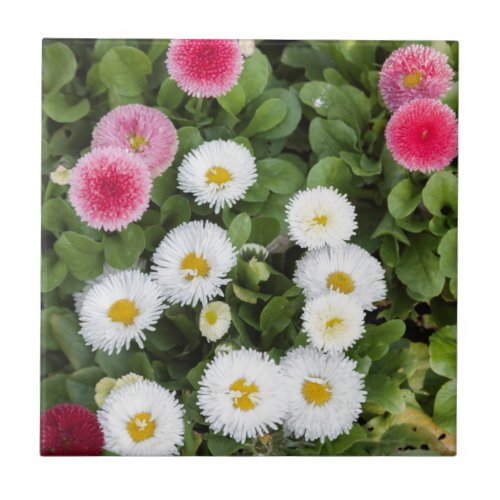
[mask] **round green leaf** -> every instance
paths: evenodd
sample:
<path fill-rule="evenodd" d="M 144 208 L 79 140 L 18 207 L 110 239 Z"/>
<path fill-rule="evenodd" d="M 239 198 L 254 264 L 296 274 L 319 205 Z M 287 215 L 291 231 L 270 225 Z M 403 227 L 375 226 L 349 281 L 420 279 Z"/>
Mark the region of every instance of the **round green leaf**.
<path fill-rule="evenodd" d="M 114 87 L 117 89 L 118 93 L 124 96 L 135 96 L 141 93 L 147 89 L 147 82 L 146 77 L 151 73 L 152 69 L 151 61 L 145 53 L 138 49 L 127 46 L 121 46 L 112 48 L 106 52 L 99 66 L 99 72 L 102 80 L 109 88 Z"/>
<path fill-rule="evenodd" d="M 161 205 L 161 223 L 167 228 L 172 228 L 184 222 L 189 222 L 191 215 L 191 207 L 188 199 L 181 195 L 172 195 Z"/>
<path fill-rule="evenodd" d="M 246 102 L 252 101 L 260 95 L 261 95 L 271 78 L 271 66 L 266 56 L 257 48 L 251 57 L 245 60 L 244 67 L 238 81 L 238 85 L 242 87 L 246 97 Z"/>
<path fill-rule="evenodd" d="M 458 183 L 457 177 L 450 172 L 445 171 L 435 173 L 431 176 L 422 192 L 423 203 L 431 214 L 440 217 L 452 215 L 456 217 L 458 212 L 458 201 L 457 197 Z"/>
<path fill-rule="evenodd" d="M 287 106 L 281 99 L 271 98 L 263 103 L 256 109 L 255 113 L 246 127 L 240 134 L 247 137 L 252 137 L 258 133 L 266 131 L 271 129 L 281 122 L 285 117 L 287 113 Z"/>
<path fill-rule="evenodd" d="M 429 340 L 430 344 L 429 349 L 431 370 L 440 375 L 451 379 L 456 377 L 457 353 L 457 330 L 456 326 L 445 326 L 430 336 Z"/>
<path fill-rule="evenodd" d="M 232 221 L 228 229 L 228 235 L 233 244 L 238 248 L 240 248 L 247 241 L 250 236 L 251 230 L 251 220 L 247 213 L 239 213 Z"/>
<path fill-rule="evenodd" d="M 337 119 L 333 120 L 325 120 L 320 118 L 316 118 L 311 121 L 309 129 L 309 140 L 313 151 L 320 157 L 331 156 L 335 156 L 339 155 L 341 151 L 357 151 L 357 136 L 355 131 L 343 121 Z"/>
<path fill-rule="evenodd" d="M 441 387 L 437 393 L 435 398 L 433 419 L 435 423 L 441 426 L 449 432 L 456 433 L 456 419 L 457 397 L 457 380 L 450 380 Z"/>
<path fill-rule="evenodd" d="M 395 219 L 400 219 L 406 217 L 412 213 L 419 204 L 422 198 L 420 189 L 412 183 L 410 179 L 404 179 L 397 184 L 391 191 L 388 196 L 388 210 Z"/>
<path fill-rule="evenodd" d="M 365 381 L 367 393 L 367 403 L 370 403 L 380 407 L 392 414 L 398 414 L 405 410 L 406 406 L 402 391 L 399 387 L 397 381 L 390 378 L 386 375 L 378 374 L 371 374 L 366 377 Z"/>
<path fill-rule="evenodd" d="M 166 232 L 164 228 L 160 226 L 154 225 L 155 226 L 148 227 L 144 230 L 145 242 L 145 247 L 149 252 L 154 252 L 158 246 L 165 236 Z"/>
<path fill-rule="evenodd" d="M 174 110 L 180 105 L 182 101 L 185 96 L 184 92 L 178 87 L 175 81 L 167 77 L 162 83 L 158 92 L 157 98 L 156 103 L 157 101 L 158 106 L 166 108 L 170 110 Z"/>
<path fill-rule="evenodd" d="M 452 278 L 457 278 L 457 259 L 458 233 L 456 228 L 449 230 L 442 239 L 437 250 L 440 256 L 439 265 L 441 272 L 446 276 Z"/>
<path fill-rule="evenodd" d="M 268 158 L 257 162 L 257 166 L 259 183 L 275 193 L 282 194 L 291 194 L 298 190 L 304 182 L 304 177 L 302 173 L 296 165 L 289 161 L 278 158 Z"/>
<path fill-rule="evenodd" d="M 42 293 L 47 293 L 59 286 L 64 280 L 67 274 L 67 268 L 65 264 L 57 258 L 57 256 L 54 251 L 49 251 L 42 256 L 41 267 L 41 289 Z"/>
<path fill-rule="evenodd" d="M 53 120 L 60 123 L 69 123 L 77 121 L 86 116 L 90 110 L 90 104 L 88 99 L 84 98 L 73 104 L 70 101 L 66 96 L 58 93 L 53 93 L 43 98 L 43 111 Z"/>
<path fill-rule="evenodd" d="M 42 77 L 43 93 L 56 92 L 73 79 L 75 75 L 77 64 L 73 53 L 69 47 L 62 43 L 56 42 L 45 46 L 43 49 Z"/>
<path fill-rule="evenodd" d="M 312 167 L 307 176 L 307 187 L 310 188 L 318 186 L 333 187 L 342 192 L 347 192 L 351 185 L 351 180 L 352 176 L 348 166 L 344 161 L 336 157 L 326 157 L 321 160 Z"/>
<path fill-rule="evenodd" d="M 87 236 L 81 235 L 71 231 L 65 231 L 54 244 L 54 249 L 58 256 L 66 265 L 71 273 L 77 278 L 81 280 L 90 280 L 95 278 L 102 273 L 103 263 L 104 258 L 102 251 L 103 248 L 102 243 L 98 243 Z"/>
<path fill-rule="evenodd" d="M 284 331 L 290 323 L 292 316 L 292 312 L 290 303 L 285 297 L 273 297 L 266 305 L 263 309 L 260 316 L 260 326 L 262 333 L 263 342 L 267 349 L 271 348 L 273 338 L 278 334 Z"/>
<path fill-rule="evenodd" d="M 80 225 L 80 220 L 72 208 L 61 198 L 52 198 L 45 202 L 42 207 L 42 227 L 56 234 L 59 234 L 66 230 L 76 230 Z"/>
<path fill-rule="evenodd" d="M 237 84 L 226 94 L 217 98 L 218 103 L 229 113 L 235 116 L 242 110 L 245 105 L 246 100 L 245 93 L 242 86 Z"/>
<path fill-rule="evenodd" d="M 250 236 L 249 241 L 260 244 L 266 246 L 279 235 L 280 231 L 280 226 L 279 221 L 273 218 L 269 217 L 257 217 L 252 220 L 252 228 Z"/>
<path fill-rule="evenodd" d="M 108 264 L 115 269 L 127 269 L 135 264 L 143 251 L 145 246 L 145 239 L 144 232 L 141 227 L 136 224 L 130 224 L 124 230 L 105 236 L 104 243 L 104 256 Z"/>

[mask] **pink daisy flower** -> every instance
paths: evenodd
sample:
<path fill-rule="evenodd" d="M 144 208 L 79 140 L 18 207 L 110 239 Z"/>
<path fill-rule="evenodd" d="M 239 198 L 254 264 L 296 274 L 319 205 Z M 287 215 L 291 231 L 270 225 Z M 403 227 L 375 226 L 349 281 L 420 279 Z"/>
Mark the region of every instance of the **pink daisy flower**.
<path fill-rule="evenodd" d="M 197 97 L 216 97 L 226 94 L 237 82 L 243 67 L 243 59 L 240 47 L 236 40 L 204 39 L 180 39 L 171 41 L 168 49 L 166 63 L 167 69 L 172 79 L 176 81 L 180 88 L 188 94 Z"/>
<path fill-rule="evenodd" d="M 150 107 L 139 104 L 130 104 L 116 107 L 102 118 L 96 126 L 93 132 L 92 149 L 113 146 L 126 149 L 141 156 L 147 165 L 152 177 L 158 176 L 172 164 L 178 147 L 178 142 L 176 130 L 172 123 L 162 112 Z"/>
<path fill-rule="evenodd" d="M 119 230 L 141 217 L 149 203 L 149 195 L 152 185 L 151 178 L 147 167 L 141 157 L 119 148 L 110 147 L 108 148 L 96 149 L 88 153 L 79 160 L 72 172 L 69 194 L 69 200 L 82 220 L 95 229 L 103 229 L 107 231 Z"/>
<path fill-rule="evenodd" d="M 458 154 L 458 126 L 455 114 L 450 107 L 435 99 L 425 98 L 419 98 L 401 106 L 391 118 L 386 128 L 385 134 L 388 148 L 391 152 L 395 160 L 409 170 L 419 170 L 425 172 L 444 169 Z"/>
<path fill-rule="evenodd" d="M 81 405 L 68 403 L 63 403 L 52 407 L 42 414 L 40 421 L 41 438 L 40 449 L 41 455 L 70 456 L 94 456 L 101 455 L 104 444 L 104 436 L 101 427 L 95 414 Z"/>
<path fill-rule="evenodd" d="M 439 98 L 448 92 L 451 86 L 453 77 L 453 70 L 447 63 L 448 57 L 444 54 L 431 47 L 415 44 L 395 50 L 386 60 L 381 68 L 379 85 L 385 104 L 392 113 L 402 105 L 418 97 Z"/>

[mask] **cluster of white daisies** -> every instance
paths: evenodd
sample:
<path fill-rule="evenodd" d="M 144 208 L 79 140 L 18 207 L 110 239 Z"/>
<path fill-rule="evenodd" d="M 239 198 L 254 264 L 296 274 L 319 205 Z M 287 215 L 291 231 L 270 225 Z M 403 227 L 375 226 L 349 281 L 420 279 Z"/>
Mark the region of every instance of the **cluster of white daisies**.
<path fill-rule="evenodd" d="M 228 350 L 219 349 L 201 378 L 197 403 L 210 428 L 240 442 L 261 436 L 283 425 L 286 433 L 305 440 L 330 439 L 349 431 L 360 412 L 365 396 L 362 375 L 355 371 L 356 363 L 343 354 L 364 332 L 364 310 L 373 310 L 373 303 L 385 297 L 384 272 L 378 261 L 361 248 L 347 242 L 356 231 L 355 210 L 346 198 L 333 188 L 319 187 L 298 192 L 287 205 L 287 222 L 291 239 L 308 251 L 297 263 L 294 280 L 307 298 L 303 313 L 303 327 L 311 345 L 288 350 L 278 365 L 264 353 L 252 349 Z M 224 229 L 209 221 L 192 221 L 171 229 L 152 256 L 151 274 L 142 273 L 143 262 L 132 269 L 119 271 L 106 267 L 103 274 L 74 296 L 80 320 L 80 332 L 87 344 L 111 354 L 129 348 L 133 340 L 143 349 L 147 330 L 152 331 L 168 304 L 200 305 L 199 330 L 208 341 L 215 342 L 228 333 L 231 323 L 230 305 L 212 299 L 224 295 L 223 287 L 230 282 L 229 273 L 237 263 L 237 252 Z M 100 407 L 98 417 L 104 431 L 107 450 L 126 455 L 175 455 L 184 440 L 183 407 L 172 393 L 155 382 L 130 374 L 117 381 L 105 377 L 96 387 L 96 400 Z M 207 203 L 217 213 L 226 205 L 230 207 L 244 196 L 257 177 L 255 160 L 246 148 L 232 141 L 215 140 L 205 143 L 185 156 L 178 171 L 178 186 L 182 191 L 193 194 L 197 203 Z M 267 250 L 250 243 L 239 252 L 241 256 L 259 254 L 265 261 Z"/>
<path fill-rule="evenodd" d="M 355 371 L 356 363 L 339 353 L 327 354 L 309 346 L 292 349 L 283 357 L 278 365 L 265 353 L 245 348 L 217 354 L 205 370 L 198 389 L 197 405 L 212 431 L 221 433 L 243 444 L 249 438 L 261 437 L 283 425 L 286 434 L 309 441 L 319 439 L 335 439 L 338 435 L 349 431 L 360 413 L 365 397 L 362 375 Z M 139 376 L 131 373 L 118 380 L 105 377 L 96 385 L 96 401 L 100 407 L 97 414 L 105 437 L 105 448 L 120 455 L 175 455 L 183 444 L 185 411 L 172 392 L 165 389 L 155 382 L 146 380 Z"/>

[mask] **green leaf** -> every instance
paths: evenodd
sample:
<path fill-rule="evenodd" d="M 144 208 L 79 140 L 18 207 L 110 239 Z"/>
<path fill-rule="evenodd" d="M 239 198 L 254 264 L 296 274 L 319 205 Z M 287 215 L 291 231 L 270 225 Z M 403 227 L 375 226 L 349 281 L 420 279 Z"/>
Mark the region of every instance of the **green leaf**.
<path fill-rule="evenodd" d="M 162 174 L 154 179 L 152 188 L 151 193 L 151 199 L 157 206 L 161 207 L 164 202 L 171 196 L 175 193 L 176 189 L 177 177 L 177 170 L 173 168 L 169 168 Z"/>
<path fill-rule="evenodd" d="M 322 79 L 323 71 L 328 67 L 332 66 L 333 62 L 329 54 L 306 45 L 298 44 L 287 45 L 283 51 L 281 58 L 282 63 L 295 68 L 304 68 L 307 77 L 311 80 L 317 80 Z"/>
<path fill-rule="evenodd" d="M 357 136 L 354 130 L 344 122 L 338 119 L 332 120 L 326 120 L 319 118 L 315 118 L 310 122 L 309 133 L 309 140 L 313 151 L 321 158 L 328 156 L 337 156 L 343 151 L 357 151 Z"/>
<path fill-rule="evenodd" d="M 236 248 L 240 248 L 247 241 L 250 236 L 252 226 L 250 217 L 245 213 L 241 213 L 235 217 L 231 223 L 228 229 L 228 234 L 229 238 L 235 246 Z"/>
<path fill-rule="evenodd" d="M 380 248 L 380 256 L 385 265 L 395 268 L 399 262 L 400 257 L 399 252 L 399 245 L 397 240 L 391 236 L 385 236 L 382 240 Z"/>
<path fill-rule="evenodd" d="M 438 254 L 440 255 L 439 268 L 444 275 L 451 278 L 457 278 L 457 252 L 458 236 L 457 229 L 455 228 L 449 230 L 443 237 L 437 249 Z"/>
<path fill-rule="evenodd" d="M 99 70 L 101 78 L 109 88 L 115 87 L 119 93 L 124 96 L 135 96 L 141 93 L 147 89 L 147 82 L 146 77 L 151 73 L 152 69 L 151 61 L 145 53 L 133 47 L 125 46 L 111 48 L 103 57 L 99 66 Z"/>
<path fill-rule="evenodd" d="M 222 96 L 217 97 L 218 103 L 229 113 L 234 116 L 238 115 L 239 112 L 244 108 L 246 101 L 245 91 L 241 85 L 237 84 L 228 93 Z"/>
<path fill-rule="evenodd" d="M 247 103 L 252 101 L 262 94 L 271 78 L 272 68 L 267 58 L 257 47 L 252 56 L 245 60 L 244 67 L 238 81 L 238 85 L 241 86 L 245 94 Z"/>
<path fill-rule="evenodd" d="M 340 153 L 340 157 L 351 167 L 353 174 L 364 177 L 376 175 L 380 174 L 382 170 L 382 164 L 380 160 L 376 161 L 369 158 L 363 154 L 350 153 L 344 151 Z"/>
<path fill-rule="evenodd" d="M 58 374 L 51 375 L 41 381 L 41 411 L 43 412 L 57 404 L 68 402 L 68 395 L 66 389 L 66 375 L 58 373 Z"/>
<path fill-rule="evenodd" d="M 300 189 L 304 182 L 304 176 L 297 166 L 292 162 L 278 158 L 268 158 L 257 162 L 257 167 L 259 183 L 275 193 L 282 194 L 291 194 Z"/>
<path fill-rule="evenodd" d="M 99 63 L 92 65 L 88 71 L 86 77 L 86 84 L 88 88 L 90 95 L 93 97 L 100 95 L 106 92 L 107 88 L 105 84 L 102 80 L 99 73 Z"/>
<path fill-rule="evenodd" d="M 92 410 L 96 410 L 97 406 L 94 399 L 95 393 L 95 387 L 98 381 L 105 376 L 104 372 L 99 368 L 95 366 L 91 366 L 73 372 L 66 380 L 66 389 L 71 402 L 85 406 Z"/>
<path fill-rule="evenodd" d="M 271 295 L 257 292 L 250 290 L 244 288 L 238 285 L 233 283 L 232 288 L 236 297 L 243 302 L 252 304 L 256 304 L 258 299 L 265 301 L 269 300 L 271 297 Z"/>
<path fill-rule="evenodd" d="M 404 231 L 399 228 L 396 223 L 392 216 L 387 212 L 372 234 L 371 238 L 376 238 L 387 235 L 393 237 L 399 241 L 407 245 L 410 245 L 410 242 Z"/>
<path fill-rule="evenodd" d="M 434 411 L 433 418 L 434 422 L 442 427 L 449 432 L 456 434 L 456 419 L 457 397 L 457 384 L 456 379 L 446 382 L 437 392 L 434 404 Z"/>
<path fill-rule="evenodd" d="M 285 117 L 287 113 L 287 106 L 282 100 L 275 98 L 271 98 L 263 103 L 258 107 L 249 123 L 241 133 L 242 136 L 251 137 L 257 134 L 271 129 L 281 122 Z"/>
<path fill-rule="evenodd" d="M 326 440 L 324 447 L 327 455 L 331 456 L 335 456 L 340 455 L 349 450 L 354 444 L 367 438 L 367 433 L 359 424 L 355 423 L 348 434 L 344 434 L 332 441 Z"/>
<path fill-rule="evenodd" d="M 406 217 L 412 213 L 419 204 L 421 202 L 422 196 L 419 188 L 412 183 L 410 179 L 403 179 L 392 189 L 388 196 L 388 210 L 395 219 L 400 219 Z"/>
<path fill-rule="evenodd" d="M 266 246 L 278 236 L 280 232 L 280 226 L 279 221 L 273 218 L 269 217 L 257 217 L 252 220 L 252 228 L 250 236 L 249 241 L 253 243 L 257 243 L 261 245 Z"/>
<path fill-rule="evenodd" d="M 72 208 L 61 198 L 52 198 L 45 202 L 42 207 L 42 227 L 56 234 L 59 234 L 66 230 L 76 230 L 80 225 L 80 220 Z"/>
<path fill-rule="evenodd" d="M 98 350 L 95 356 L 95 361 L 107 376 L 114 378 L 119 378 L 128 373 L 133 372 L 150 380 L 154 380 L 154 371 L 147 355 L 145 352 L 135 352 L 128 350 L 121 350 L 119 354 L 108 354 L 102 350 Z"/>
<path fill-rule="evenodd" d="M 70 124 L 64 125 L 54 132 L 50 138 L 49 145 L 51 153 L 54 156 L 67 155 L 76 157 L 79 156 L 82 149 L 88 146 L 91 140 L 92 126 L 89 122 L 83 120 Z"/>
<path fill-rule="evenodd" d="M 401 282 L 405 284 L 408 288 L 423 296 L 431 298 L 440 294 L 443 288 L 445 282 L 445 278 L 439 268 L 439 259 L 434 253 L 436 246 L 436 239 L 428 234 L 422 234 L 411 238 L 411 244 L 404 250 L 399 263 L 396 269 L 396 273 Z"/>
<path fill-rule="evenodd" d="M 336 157 L 326 157 L 321 160 L 312 167 L 309 172 L 307 178 L 307 187 L 310 188 L 318 186 L 333 187 L 342 192 L 346 192 L 350 189 L 352 176 L 348 166 L 344 161 Z"/>
<path fill-rule="evenodd" d="M 172 195 L 161 205 L 161 222 L 165 228 L 171 229 L 184 222 L 189 222 L 191 215 L 191 208 L 188 199 L 181 195 Z"/>
<path fill-rule="evenodd" d="M 166 108 L 170 110 L 174 110 L 180 105 L 182 101 L 185 96 L 184 92 L 178 87 L 175 81 L 167 77 L 162 83 L 158 92 L 156 100 L 158 106 Z"/>
<path fill-rule="evenodd" d="M 73 103 L 64 95 L 57 93 L 52 93 L 44 98 L 42 107 L 44 112 L 53 120 L 60 123 L 71 123 L 79 120 L 87 115 L 90 111 L 90 104 L 88 99 L 84 98 Z"/>
<path fill-rule="evenodd" d="M 445 326 L 430 336 L 429 340 L 430 344 L 429 348 L 430 358 L 430 366 L 433 371 L 439 375 L 452 379 L 456 377 L 457 351 L 457 330 L 456 326 Z"/>
<path fill-rule="evenodd" d="M 244 446 L 243 444 L 239 443 L 232 439 L 227 437 L 210 434 L 206 435 L 207 444 L 209 451 L 215 456 L 229 456 L 243 448 Z"/>
<path fill-rule="evenodd" d="M 91 348 L 85 345 L 83 338 L 79 333 L 80 326 L 76 315 L 71 310 L 54 310 L 49 317 L 49 322 L 52 334 L 54 338 L 58 343 L 61 350 L 65 355 L 72 367 L 76 370 L 93 364 L 93 358 Z"/>
<path fill-rule="evenodd" d="M 265 349 L 269 349 L 272 345 L 273 338 L 278 334 L 284 331 L 289 324 L 292 318 L 292 312 L 290 303 L 285 297 L 273 297 L 266 305 L 263 309 L 260 316 L 260 326 L 262 333 L 263 345 Z"/>
<path fill-rule="evenodd" d="M 249 202 L 264 202 L 268 199 L 269 195 L 269 190 L 265 187 L 261 185 L 257 180 L 247 191 L 244 198 L 244 201 Z"/>
<path fill-rule="evenodd" d="M 362 338 L 358 341 L 353 350 L 360 357 L 367 355 L 373 360 L 380 360 L 388 353 L 390 345 L 398 340 L 404 335 L 406 328 L 405 323 L 401 320 L 395 319 L 378 325 L 370 324 L 366 324 L 365 328 L 365 332 Z"/>
<path fill-rule="evenodd" d="M 54 244 L 54 249 L 59 257 L 66 265 L 71 273 L 77 278 L 81 280 L 90 280 L 96 278 L 102 271 L 104 257 L 102 252 L 103 246 L 99 243 L 86 236 L 81 235 L 71 231 L 65 231 Z"/>
<path fill-rule="evenodd" d="M 54 251 L 48 251 L 42 256 L 41 265 L 41 292 L 45 293 L 49 292 L 59 286 L 64 280 L 67 274 L 67 268 L 65 264 L 58 259 Z"/>
<path fill-rule="evenodd" d="M 199 382 L 201 379 L 206 368 L 210 361 L 209 359 L 203 359 L 195 366 L 189 371 L 186 378 L 195 390 L 199 390 Z"/>
<path fill-rule="evenodd" d="M 154 252 L 165 236 L 166 232 L 164 228 L 156 225 L 148 227 L 144 230 L 145 246 L 146 249 L 151 252 Z"/>
<path fill-rule="evenodd" d="M 134 265 L 143 251 L 145 246 L 145 239 L 144 232 L 141 227 L 136 224 L 129 224 L 124 230 L 105 236 L 104 243 L 104 255 L 107 263 L 112 267 L 116 269 L 128 269 Z"/>
<path fill-rule="evenodd" d="M 331 106 L 337 103 L 342 96 L 342 92 L 329 83 L 316 81 L 308 82 L 303 85 L 299 93 L 300 100 L 309 106 L 316 110 L 316 112 L 322 116 L 326 117 Z"/>
<path fill-rule="evenodd" d="M 385 375 L 375 374 L 366 376 L 367 402 L 381 407 L 385 410 L 393 414 L 398 414 L 405 410 L 406 405 L 403 394 L 396 381 L 391 379 Z"/>
<path fill-rule="evenodd" d="M 200 145 L 204 142 L 204 140 L 200 132 L 197 128 L 188 126 L 189 127 L 183 127 L 177 130 L 177 134 L 179 142 L 179 145 L 175 160 L 175 164 L 179 164 L 186 154 Z M 174 188 L 176 184 L 174 181 Z"/>
<path fill-rule="evenodd" d="M 56 92 L 73 79 L 75 75 L 77 66 L 75 56 L 68 46 L 59 42 L 44 45 L 42 59 L 42 84 L 44 93 Z"/>
<path fill-rule="evenodd" d="M 422 196 L 424 204 L 431 214 L 439 217 L 452 215 L 456 217 L 458 213 L 458 201 L 457 197 L 458 185 L 457 177 L 448 171 L 441 171 L 433 174 L 422 191 Z"/>
<path fill-rule="evenodd" d="M 193 430 L 194 424 L 193 422 L 188 422 L 185 416 L 185 421 L 184 444 L 182 450 L 182 456 L 195 456 L 198 448 L 199 448 L 203 441 L 202 436 L 199 432 Z"/>

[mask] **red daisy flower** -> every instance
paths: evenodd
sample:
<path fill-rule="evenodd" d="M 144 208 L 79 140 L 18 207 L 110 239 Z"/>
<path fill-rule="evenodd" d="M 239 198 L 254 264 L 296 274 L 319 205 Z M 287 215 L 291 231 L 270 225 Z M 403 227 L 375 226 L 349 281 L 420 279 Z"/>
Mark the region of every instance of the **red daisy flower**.
<path fill-rule="evenodd" d="M 94 456 L 101 455 L 104 444 L 104 436 L 102 430 L 95 414 L 86 408 L 77 404 L 64 403 L 52 407 L 42 414 L 40 422 L 41 428 L 41 455 L 46 456 L 50 455 L 57 456 Z"/>

